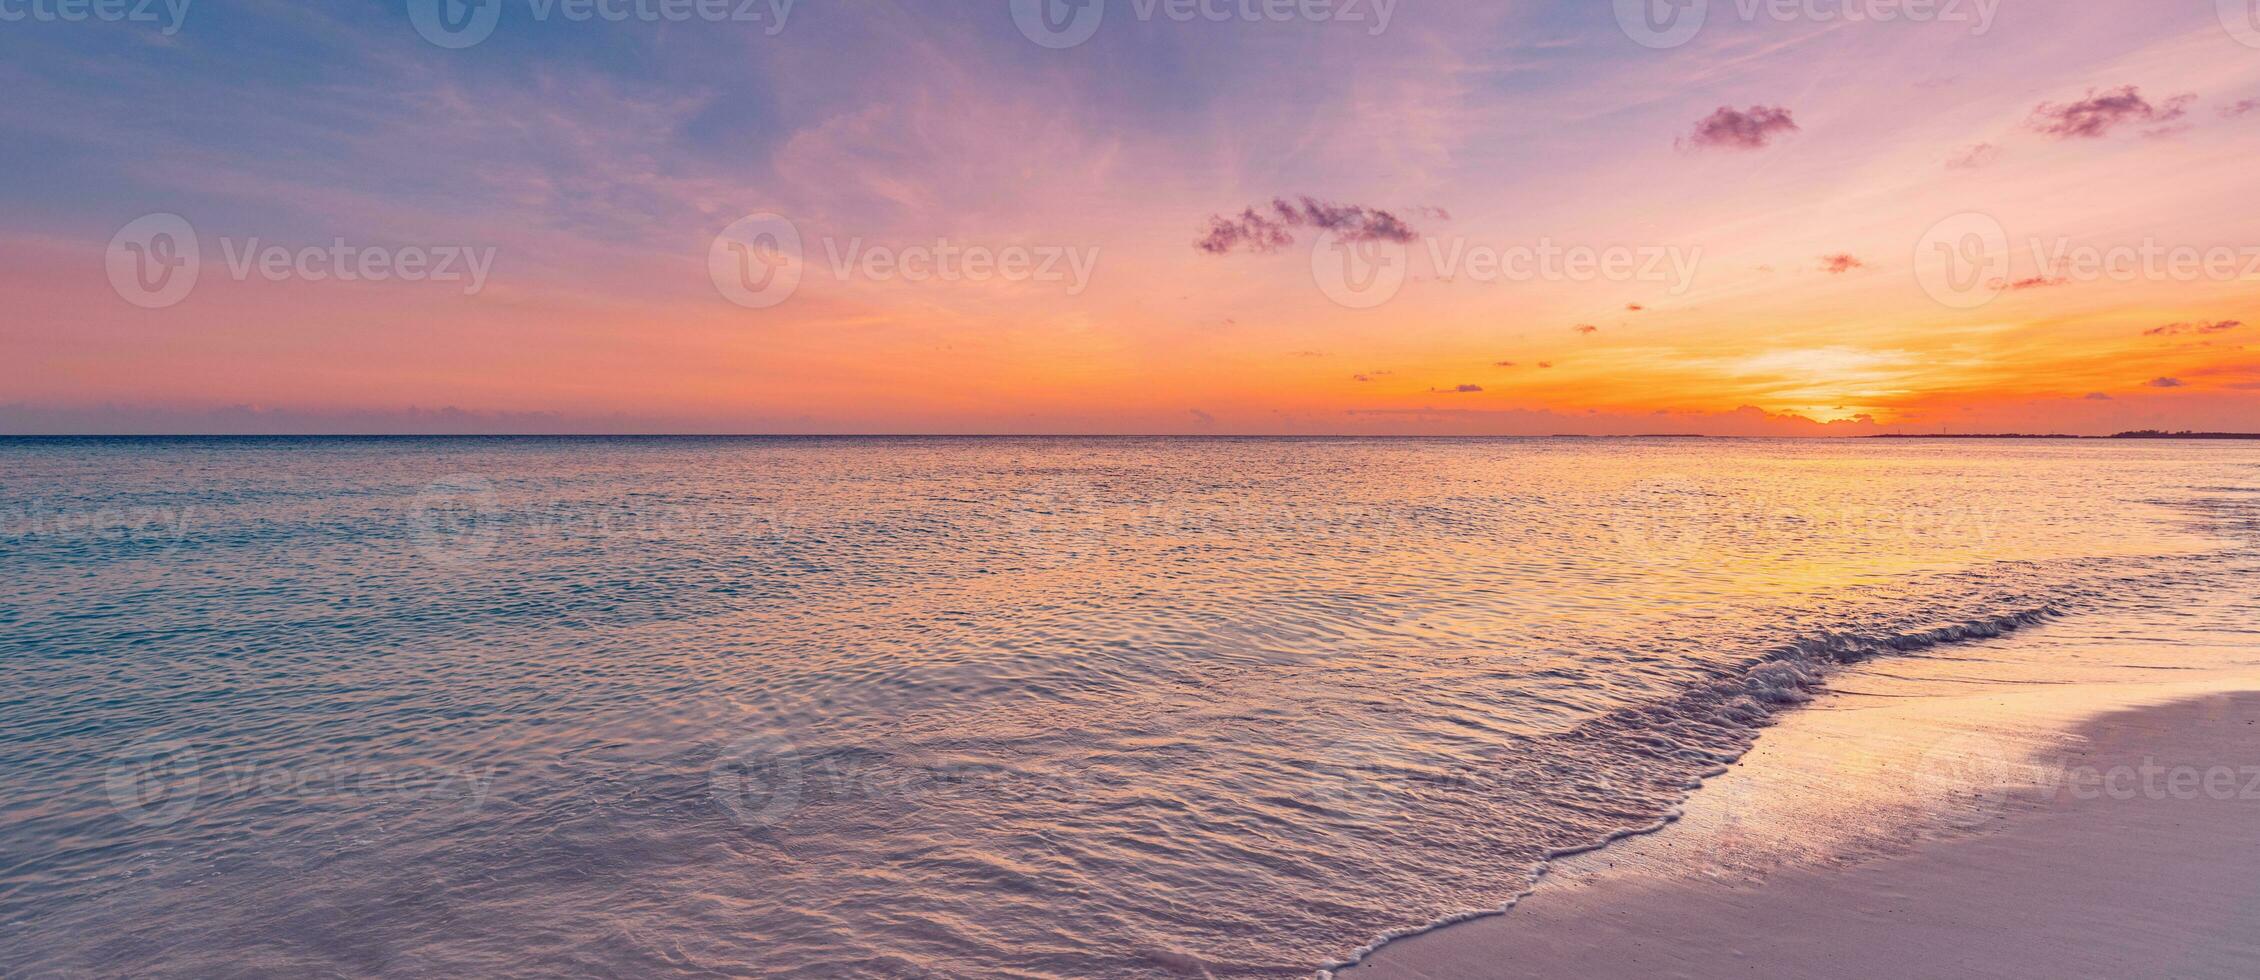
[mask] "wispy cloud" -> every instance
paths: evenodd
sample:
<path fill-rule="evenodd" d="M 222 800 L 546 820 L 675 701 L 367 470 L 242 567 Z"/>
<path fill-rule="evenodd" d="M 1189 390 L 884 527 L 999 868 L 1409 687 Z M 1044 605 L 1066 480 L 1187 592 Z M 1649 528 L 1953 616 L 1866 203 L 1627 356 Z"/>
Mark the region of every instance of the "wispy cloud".
<path fill-rule="evenodd" d="M 1989 166 L 1999 158 L 2001 152 L 1998 146 L 1988 142 L 1980 142 L 1961 151 L 1947 161 L 1946 167 L 1951 170 L 1973 170 Z"/>
<path fill-rule="evenodd" d="M 2186 334 L 2204 335 L 2224 332 L 2236 329 L 2243 325 L 2241 321 L 2231 320 L 2218 321 L 2176 322 L 2149 329 L 2144 331 L 2144 336 L 2170 336 Z"/>
<path fill-rule="evenodd" d="M 1304 196 L 1292 200 L 1276 198 L 1267 206 L 1250 206 L 1234 217 L 1212 215 L 1206 232 L 1194 243 L 1201 252 L 1220 256 L 1239 249 L 1257 253 L 1272 252 L 1294 244 L 1296 228 L 1336 232 L 1345 241 L 1374 241 L 1411 242 L 1420 235 L 1402 219 L 1390 211 L 1360 205 L 1331 203 Z M 1440 216 L 1438 209 L 1425 209 Z"/>

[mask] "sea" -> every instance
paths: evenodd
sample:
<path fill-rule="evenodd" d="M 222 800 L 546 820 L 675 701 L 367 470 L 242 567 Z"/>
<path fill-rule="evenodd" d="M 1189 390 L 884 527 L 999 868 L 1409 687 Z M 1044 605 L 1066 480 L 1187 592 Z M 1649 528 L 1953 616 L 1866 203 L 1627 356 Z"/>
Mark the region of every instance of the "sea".
<path fill-rule="evenodd" d="M 1822 694 L 1836 668 L 2260 592 L 2260 443 L 2121 440 L 870 438 L 158 438 L 0 439 L 0 976 L 1311 977 L 1383 938 L 1510 902 L 1557 856 L 1659 824 L 1781 714 Z"/>

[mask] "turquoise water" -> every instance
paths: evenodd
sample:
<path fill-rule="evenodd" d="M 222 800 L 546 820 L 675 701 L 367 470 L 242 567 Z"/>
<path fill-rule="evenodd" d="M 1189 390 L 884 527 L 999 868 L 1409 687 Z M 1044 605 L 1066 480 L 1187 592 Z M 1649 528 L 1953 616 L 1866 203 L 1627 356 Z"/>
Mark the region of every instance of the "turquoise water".
<path fill-rule="evenodd" d="M 2253 587 L 2260 445 L 2223 443 L 1588 440 L 668 439 L 0 440 L 0 660 L 12 681 L 0 694 L 0 973 L 538 975 L 557 973 L 1064 977 L 1305 975 L 1384 934 L 1497 903 L 1522 888 L 1542 855 L 1652 822 L 1837 663 Z"/>

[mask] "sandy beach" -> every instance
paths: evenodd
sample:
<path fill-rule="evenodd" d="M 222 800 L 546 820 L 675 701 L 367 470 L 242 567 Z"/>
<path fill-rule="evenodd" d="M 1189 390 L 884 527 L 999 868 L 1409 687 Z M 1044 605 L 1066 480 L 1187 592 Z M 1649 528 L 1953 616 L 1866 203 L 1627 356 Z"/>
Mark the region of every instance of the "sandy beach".
<path fill-rule="evenodd" d="M 2132 645 L 2097 635 L 2041 634 L 1950 656 L 1869 665 L 1840 679 L 1838 692 L 1771 729 L 1737 765 L 1695 793 L 1681 819 L 1660 832 L 1556 862 L 1543 882 L 1508 911 L 1396 940 L 1338 975 L 1351 978 L 1853 976 L 2042 978 L 2072 976 L 2247 977 L 2260 975 L 2260 853 L 2250 846 L 2260 822 L 2260 691 L 2245 644 L 2173 649 L 2160 642 Z M 2071 681 L 2038 682 L 2024 674 L 2052 657 L 2072 666 Z"/>

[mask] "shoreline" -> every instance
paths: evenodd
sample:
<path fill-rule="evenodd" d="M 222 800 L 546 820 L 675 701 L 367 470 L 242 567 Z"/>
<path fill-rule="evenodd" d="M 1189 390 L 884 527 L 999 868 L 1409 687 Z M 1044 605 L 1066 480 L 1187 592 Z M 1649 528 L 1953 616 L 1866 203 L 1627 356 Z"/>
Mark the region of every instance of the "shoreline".
<path fill-rule="evenodd" d="M 2155 885 L 2136 895 L 2094 891 L 2146 868 L 2170 867 L 2200 876 L 2234 868 L 2244 882 L 2260 881 L 2260 856 L 2241 862 L 2241 833 L 2260 817 L 2260 656 L 2246 639 L 2217 643 L 2200 631 L 2133 643 L 2107 622 L 2088 635 L 2047 630 L 1849 667 L 1815 703 L 1781 714 L 1742 757 L 1710 776 L 1663 822 L 1546 859 L 1534 886 L 1497 909 L 1466 914 L 1380 940 L 1320 976 L 1398 978 L 1557 975 L 1849 975 L 1878 968 L 1905 975 L 2031 976 L 2114 971 L 2088 961 L 2196 948 L 2213 957 L 2182 968 L 2195 976 L 2260 975 L 2260 940 L 2233 942 L 2173 930 L 2216 909 L 2260 908 L 2260 885 L 2215 904 L 2220 885 Z M 2045 936 L 2054 957 L 2003 947 L 1990 965 L 1922 960 L 1936 948 L 1960 952 L 1989 936 L 2004 944 Z M 2080 944 L 2078 928 L 2100 936 L 2138 911 L 2157 912 L 2147 941 Z M 2140 785 L 2147 765 L 2159 798 L 2117 799 L 2112 795 Z M 2260 935 L 2260 912 L 2235 922 L 2244 935 Z M 1838 955 L 1850 943 L 1873 943 L 1858 956 Z M 2231 799 L 2206 798 L 2207 780 Z"/>

